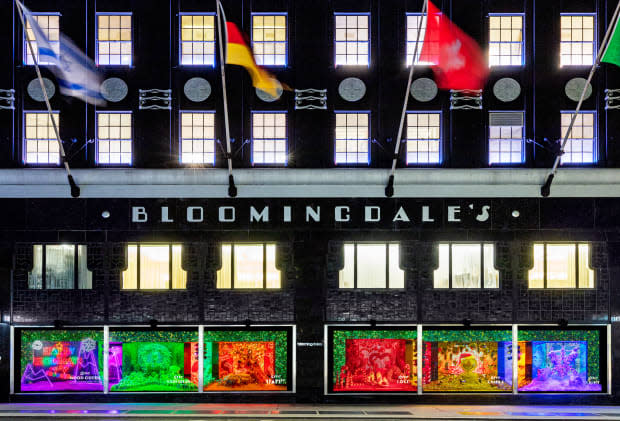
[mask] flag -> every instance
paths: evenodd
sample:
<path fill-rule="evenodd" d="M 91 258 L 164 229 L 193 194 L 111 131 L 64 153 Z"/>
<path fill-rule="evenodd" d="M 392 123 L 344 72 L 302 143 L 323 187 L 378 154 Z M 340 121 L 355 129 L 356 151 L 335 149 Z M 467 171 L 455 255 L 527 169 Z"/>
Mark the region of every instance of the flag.
<path fill-rule="evenodd" d="M 68 96 L 76 97 L 88 103 L 99 105 L 105 105 L 106 103 L 101 94 L 101 86 L 102 78 L 93 61 L 87 56 L 67 37 L 62 32 L 59 36 L 59 50 L 58 54 L 52 48 L 49 40 L 30 11 L 17 0 L 18 6 L 22 9 L 23 15 L 35 36 L 36 44 L 39 60 L 47 66 L 56 77 L 61 93 Z"/>
<path fill-rule="evenodd" d="M 282 91 L 282 86 L 276 78 L 268 72 L 256 64 L 252 51 L 246 42 L 242 34 L 236 25 L 230 22 L 226 22 L 227 36 L 227 46 L 226 63 L 229 64 L 244 66 L 250 75 L 254 87 L 263 91 L 275 98 L 279 97 Z"/>
<path fill-rule="evenodd" d="M 486 61 L 478 44 L 441 13 L 432 2 L 428 1 L 427 25 L 419 60 L 430 62 L 440 89 L 468 90 L 477 90 L 483 88 L 489 73 Z"/>
<path fill-rule="evenodd" d="M 612 33 L 610 37 L 602 57 L 601 61 L 614 64 L 617 66 L 620 66 L 620 31 L 618 27 L 618 19 L 617 19 Z"/>

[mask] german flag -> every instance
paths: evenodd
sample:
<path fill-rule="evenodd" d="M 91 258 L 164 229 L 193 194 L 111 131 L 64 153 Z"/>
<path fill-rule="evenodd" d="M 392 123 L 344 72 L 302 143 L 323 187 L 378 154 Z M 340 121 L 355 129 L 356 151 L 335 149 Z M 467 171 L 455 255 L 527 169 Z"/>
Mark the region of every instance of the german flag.
<path fill-rule="evenodd" d="M 282 86 L 276 78 L 268 72 L 256 64 L 252 51 L 246 42 L 242 34 L 236 25 L 230 22 L 226 22 L 227 34 L 227 50 L 226 63 L 245 67 L 251 77 L 253 86 L 276 98 L 282 93 Z"/>

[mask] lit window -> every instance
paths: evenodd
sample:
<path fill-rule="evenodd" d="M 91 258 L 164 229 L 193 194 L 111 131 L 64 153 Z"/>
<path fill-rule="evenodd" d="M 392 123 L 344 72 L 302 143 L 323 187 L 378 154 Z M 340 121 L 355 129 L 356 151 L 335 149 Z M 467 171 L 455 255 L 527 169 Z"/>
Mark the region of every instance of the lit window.
<path fill-rule="evenodd" d="M 564 149 L 564 153 L 561 158 L 561 163 L 593 163 L 597 161 L 596 121 L 596 112 L 592 111 L 587 111 L 578 113 Z M 561 114 L 561 135 L 563 139 L 567 132 L 574 111 L 563 111 Z"/>
<path fill-rule="evenodd" d="M 521 15 L 498 15 L 490 14 L 489 19 L 490 22 L 489 27 L 489 66 L 520 66 L 524 64 L 524 59 L 523 16 Z"/>
<path fill-rule="evenodd" d="M 561 14 L 561 33 L 560 52 L 561 58 L 560 62 L 561 66 L 591 66 L 594 62 L 596 50 L 595 39 L 595 20 L 593 14 L 574 15 L 568 14 Z"/>
<path fill-rule="evenodd" d="M 26 164 L 59 164 L 60 159 L 59 148 L 59 144 L 48 112 L 38 112 L 26 111 L 24 114 L 24 147 L 25 151 L 24 158 Z M 56 124 L 59 129 L 59 112 L 55 111 L 52 115 Z"/>
<path fill-rule="evenodd" d="M 182 245 L 178 244 L 164 244 L 160 245 L 140 244 L 131 244 L 127 246 L 127 268 L 122 274 L 122 289 L 154 290 L 157 289 L 186 289 L 187 275 L 181 265 Z"/>
<path fill-rule="evenodd" d="M 252 43 L 253 51 L 257 64 L 269 66 L 285 66 L 287 63 L 287 16 L 284 14 L 267 15 L 259 14 L 252 15 Z"/>
<path fill-rule="evenodd" d="M 343 247 L 344 251 L 344 267 L 339 273 L 339 288 L 379 288 L 383 289 L 388 288 L 404 288 L 404 271 L 400 269 L 400 248 L 399 244 L 380 243 L 376 244 L 352 243 L 345 243 Z"/>
<path fill-rule="evenodd" d="M 491 112 L 489 115 L 489 164 L 511 164 L 523 162 L 524 140 L 524 126 L 523 122 L 524 118 L 523 112 Z"/>
<path fill-rule="evenodd" d="M 33 16 L 43 32 L 47 36 L 51 49 L 58 55 L 59 53 L 59 20 L 60 14 L 45 14 L 33 13 Z M 38 53 L 38 48 L 35 35 L 28 21 L 26 22 L 28 37 L 30 39 L 38 65 L 44 65 L 49 64 L 46 60 L 40 61 Z M 24 36 L 24 48 L 23 52 L 24 62 L 27 65 L 34 65 L 34 61 L 27 42 L 26 36 Z"/>
<path fill-rule="evenodd" d="M 407 112 L 407 133 L 406 137 L 407 153 L 407 164 L 436 164 L 441 162 L 441 155 L 440 151 L 441 139 L 441 113 L 427 113 Z"/>
<path fill-rule="evenodd" d="M 535 243 L 533 247 L 534 259 L 534 267 L 528 272 L 529 288 L 594 288 L 594 272 L 589 265 L 589 259 L 590 249 L 588 244 L 567 244 Z"/>
<path fill-rule="evenodd" d="M 336 119 L 335 140 L 335 164 L 369 164 L 370 160 L 369 147 L 370 140 L 369 129 L 369 112 L 339 112 L 335 114 Z"/>
<path fill-rule="evenodd" d="M 97 13 L 97 65 L 116 65 L 131 66 L 132 62 L 132 29 L 131 14 L 109 14 Z"/>
<path fill-rule="evenodd" d="M 132 135 L 131 112 L 97 112 L 97 162 L 104 165 L 111 164 L 117 164 L 130 165 L 132 161 Z"/>
<path fill-rule="evenodd" d="M 215 66 L 215 16 L 211 15 L 199 15 L 181 14 L 180 61 L 181 65 L 202 65 Z"/>
<path fill-rule="evenodd" d="M 281 277 L 280 272 L 276 267 L 276 248 L 275 244 L 222 244 L 221 249 L 221 258 L 222 264 L 221 269 L 217 271 L 217 289 L 277 289 L 281 288 Z"/>
<path fill-rule="evenodd" d="M 28 288 L 33 289 L 92 289 L 92 274 L 87 268 L 86 245 L 63 245 L 33 245 L 33 266 L 32 271 L 28 275 Z"/>
<path fill-rule="evenodd" d="M 253 112 L 252 117 L 252 160 L 253 164 L 287 164 L 287 144 L 286 121 L 286 113 L 257 112 Z"/>
<path fill-rule="evenodd" d="M 335 65 L 364 65 L 368 66 L 370 62 L 370 56 L 369 47 L 370 43 L 369 30 L 369 15 L 355 15 L 335 14 Z"/>
<path fill-rule="evenodd" d="M 494 248 L 493 244 L 476 244 L 440 243 L 438 247 L 439 255 L 439 265 L 438 269 L 434 271 L 434 288 L 499 288 L 499 273 L 494 267 Z"/>
<path fill-rule="evenodd" d="M 180 112 L 181 128 L 181 151 L 180 156 L 182 164 L 206 164 L 213 165 L 215 162 L 215 153 L 214 112 Z"/>

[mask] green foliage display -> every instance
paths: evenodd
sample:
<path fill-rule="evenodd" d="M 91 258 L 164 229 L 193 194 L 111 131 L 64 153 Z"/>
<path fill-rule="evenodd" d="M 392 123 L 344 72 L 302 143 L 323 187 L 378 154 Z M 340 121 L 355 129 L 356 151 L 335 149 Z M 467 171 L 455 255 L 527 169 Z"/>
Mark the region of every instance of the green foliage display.
<path fill-rule="evenodd" d="M 109 334 L 110 342 L 193 342 L 198 342 L 198 329 L 194 330 L 183 331 L 169 330 L 116 330 L 118 331 L 110 330 Z"/>
<path fill-rule="evenodd" d="M 499 330 L 477 330 L 473 329 L 469 330 L 431 330 L 424 329 L 423 334 L 423 340 L 426 342 L 461 342 L 465 343 L 474 342 L 493 342 L 512 341 L 512 333 L 511 329 Z"/>

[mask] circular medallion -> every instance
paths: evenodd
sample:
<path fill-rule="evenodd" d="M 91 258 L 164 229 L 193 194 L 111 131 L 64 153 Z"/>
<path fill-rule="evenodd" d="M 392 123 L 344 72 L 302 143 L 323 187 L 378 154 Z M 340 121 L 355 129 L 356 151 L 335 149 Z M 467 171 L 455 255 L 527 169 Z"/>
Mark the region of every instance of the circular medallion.
<path fill-rule="evenodd" d="M 119 102 L 124 99 L 127 95 L 128 91 L 128 86 L 122 79 L 118 78 L 107 78 L 101 85 L 101 91 L 102 95 L 107 101 L 114 102 Z"/>
<path fill-rule="evenodd" d="M 211 94 L 212 89 L 210 84 L 205 78 L 195 77 L 190 79 L 185 83 L 184 88 L 184 94 L 190 101 L 195 102 L 201 102 L 207 99 Z"/>
<path fill-rule="evenodd" d="M 497 99 L 503 102 L 509 102 L 513 101 L 518 98 L 521 92 L 521 88 L 519 82 L 512 78 L 502 78 L 495 82 L 493 89 L 493 93 Z"/>
<path fill-rule="evenodd" d="M 271 95 L 271 94 L 267 92 L 257 88 L 255 89 L 257 97 L 261 100 L 265 102 L 273 102 L 278 100 L 282 95 L 283 91 L 282 86 L 281 86 L 278 81 L 278 87 L 276 90 L 276 95 L 275 97 Z"/>
<path fill-rule="evenodd" d="M 366 92 L 366 86 L 362 80 L 358 78 L 353 77 L 349 77 L 341 81 L 338 88 L 338 92 L 343 99 L 350 102 L 354 102 L 358 101 L 363 98 Z"/>
<path fill-rule="evenodd" d="M 582 93 L 582 91 L 586 83 L 586 79 L 582 78 L 573 78 L 566 83 L 565 88 L 565 93 L 568 98 L 576 102 L 578 102 Z M 592 85 L 588 84 L 584 98 L 584 100 L 588 99 L 592 93 Z"/>
<path fill-rule="evenodd" d="M 27 91 L 30 97 L 34 100 L 40 102 L 44 102 L 45 100 L 44 95 L 37 77 L 29 82 L 27 87 Z M 53 97 L 55 93 L 55 86 L 53 82 L 47 78 L 43 78 L 45 89 L 49 100 Z"/>
<path fill-rule="evenodd" d="M 432 79 L 426 78 L 417 78 L 412 84 L 410 89 L 410 93 L 413 98 L 420 102 L 428 102 L 432 100 L 436 97 L 438 90 L 436 83 Z"/>

